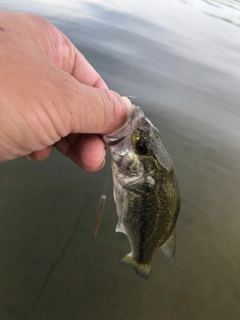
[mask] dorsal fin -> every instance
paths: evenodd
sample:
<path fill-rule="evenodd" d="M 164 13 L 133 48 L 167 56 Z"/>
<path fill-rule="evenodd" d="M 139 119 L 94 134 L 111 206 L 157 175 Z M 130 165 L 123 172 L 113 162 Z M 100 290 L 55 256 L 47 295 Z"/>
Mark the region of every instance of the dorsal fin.
<path fill-rule="evenodd" d="M 161 247 L 161 248 L 166 256 L 170 260 L 171 264 L 173 263 L 175 255 L 176 243 L 176 234 L 175 229 L 174 231 L 170 237 Z"/>

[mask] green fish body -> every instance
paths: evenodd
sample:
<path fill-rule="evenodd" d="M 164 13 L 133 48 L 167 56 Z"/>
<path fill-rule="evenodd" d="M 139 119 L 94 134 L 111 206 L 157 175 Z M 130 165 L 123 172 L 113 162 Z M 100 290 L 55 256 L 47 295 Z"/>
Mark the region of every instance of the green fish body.
<path fill-rule="evenodd" d="M 139 107 L 135 107 L 125 124 L 115 132 L 103 138 L 112 156 L 112 165 L 114 192 L 114 199 L 116 203 L 117 212 L 119 219 L 116 229 L 117 232 L 123 232 L 128 237 L 132 251 L 119 261 L 123 264 L 132 267 L 141 278 L 147 279 L 150 273 L 152 257 L 156 248 L 160 246 L 172 263 L 174 259 L 176 242 L 176 223 L 180 207 L 180 197 L 173 164 L 161 141 L 159 132 L 145 116 L 143 112 Z"/>

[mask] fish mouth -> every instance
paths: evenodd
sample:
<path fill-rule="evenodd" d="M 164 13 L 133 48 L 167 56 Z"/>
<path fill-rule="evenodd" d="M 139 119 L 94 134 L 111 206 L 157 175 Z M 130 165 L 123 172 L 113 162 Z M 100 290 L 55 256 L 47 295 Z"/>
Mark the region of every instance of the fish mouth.
<path fill-rule="evenodd" d="M 107 143 L 107 147 L 108 145 L 110 147 L 115 145 L 119 143 L 124 140 L 126 136 L 123 137 L 119 138 L 121 139 L 114 139 L 116 140 L 113 139 Z"/>
<path fill-rule="evenodd" d="M 113 146 L 124 140 L 126 136 L 127 136 L 134 131 L 133 130 L 136 128 L 137 123 L 144 115 L 143 111 L 139 108 L 141 107 L 134 106 L 134 108 L 132 112 L 130 114 L 127 120 L 124 124 L 124 125 L 114 132 L 112 134 L 103 136 L 103 139 L 105 143 L 108 147 Z"/>

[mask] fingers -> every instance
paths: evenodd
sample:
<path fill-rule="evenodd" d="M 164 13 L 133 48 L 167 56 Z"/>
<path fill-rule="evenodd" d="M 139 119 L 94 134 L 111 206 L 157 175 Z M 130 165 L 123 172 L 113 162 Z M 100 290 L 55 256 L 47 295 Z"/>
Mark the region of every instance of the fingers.
<path fill-rule="evenodd" d="M 91 172 L 97 171 L 103 168 L 105 161 L 105 157 L 106 153 L 105 150 L 105 146 L 102 140 L 99 136 L 95 135 L 77 135 L 72 134 L 56 143 L 55 146 L 61 153 L 68 157 L 85 170 Z M 35 161 L 42 161 L 48 158 L 52 152 L 53 148 L 51 147 L 47 147 L 39 151 L 34 152 L 25 157 L 30 160 Z"/>
<path fill-rule="evenodd" d="M 1 12 L 1 24 L 4 28 L 19 32 L 37 44 L 54 64 L 63 70 L 69 73 L 80 82 L 89 86 L 98 88 L 107 89 L 107 85 L 97 72 L 85 58 L 76 48 L 69 39 L 47 20 L 40 16 L 34 14 L 28 13 L 5 12 Z"/>
<path fill-rule="evenodd" d="M 77 90 L 77 94 L 74 94 L 74 98 L 70 98 L 72 103 L 69 106 L 71 117 L 71 132 L 76 133 L 85 133 L 108 134 L 114 132 L 123 125 L 126 121 L 133 108 L 133 106 L 128 98 L 123 98 L 115 92 L 108 90 L 103 90 L 81 85 Z M 82 98 L 80 100 L 79 94 Z"/>
<path fill-rule="evenodd" d="M 87 87 L 77 88 L 77 108 L 71 112 L 74 117 L 72 124 L 71 132 L 80 133 L 80 132 L 89 133 L 99 133 L 103 134 L 112 132 L 123 125 L 133 108 L 131 102 L 126 98 L 121 99 L 121 97 L 116 93 L 109 90 L 105 82 L 97 72 L 64 34 L 60 33 L 63 39 L 64 44 L 63 45 L 64 49 L 62 62 L 67 62 L 67 65 L 62 65 L 62 69 L 70 73 L 77 81 L 86 86 Z M 82 104 L 80 103 L 79 94 L 82 90 L 84 100 Z M 103 89 L 98 91 L 92 89 L 94 88 Z"/>
<path fill-rule="evenodd" d="M 100 88 L 104 89 L 108 89 L 108 87 L 104 81 L 94 68 L 91 65 L 79 51 L 75 48 L 75 59 L 73 67 L 72 76 L 82 83 L 92 87 Z"/>
<path fill-rule="evenodd" d="M 75 135 L 73 134 L 61 140 L 54 145 L 63 154 L 68 157 L 85 170 L 90 172 L 94 172 L 102 169 L 105 163 L 105 157 L 106 153 L 105 150 L 105 146 L 102 140 L 99 136 L 95 135 Z M 51 147 L 47 147 L 41 150 L 32 153 L 25 157 L 33 161 L 42 161 L 48 158 L 52 152 L 53 148 Z"/>
<path fill-rule="evenodd" d="M 104 166 L 105 162 L 106 151 L 105 150 L 105 145 L 101 138 L 99 136 L 93 135 L 84 135 L 84 138 L 76 145 L 76 149 L 78 150 L 79 155 L 82 166 L 82 168 L 86 170 L 87 171 L 96 171 L 100 169 Z"/>
<path fill-rule="evenodd" d="M 49 157 L 52 152 L 53 148 L 54 147 L 51 146 L 47 147 L 39 151 L 36 151 L 26 156 L 29 160 L 36 161 L 42 161 Z"/>
<path fill-rule="evenodd" d="M 62 61 L 63 61 L 62 69 L 70 73 L 75 79 L 84 84 L 93 87 L 97 88 L 108 89 L 108 87 L 104 81 L 98 73 L 92 66 L 65 35 L 61 33 L 63 40 L 63 46 L 64 48 L 63 53 L 63 57 Z"/>
<path fill-rule="evenodd" d="M 72 134 L 56 143 L 55 146 L 59 151 L 72 160 L 77 164 L 87 171 L 92 172 L 99 170 L 104 166 L 105 162 L 105 147 L 104 143 L 100 137 L 96 135 L 76 135 Z"/>
<path fill-rule="evenodd" d="M 16 30 L 14 39 L 7 39 L 7 43 L 12 49 L 7 52 L 14 52 L 9 60 L 10 69 L 6 68 L 7 78 L 14 80 L 4 83 L 8 88 L 5 92 L 16 92 L 6 97 L 11 101 L 12 97 L 19 99 L 19 103 L 10 104 L 15 111 L 14 121 L 17 115 L 22 120 L 18 122 L 18 131 L 23 135 L 19 135 L 17 141 L 13 140 L 20 155 L 25 155 L 29 153 L 28 158 L 33 160 L 40 161 L 46 159 L 51 152 L 52 148 L 47 146 L 51 145 L 62 138 L 56 145 L 59 150 L 88 171 L 93 171 L 101 168 L 104 164 L 105 151 L 103 142 L 97 134 L 105 134 L 113 132 L 124 124 L 133 107 L 128 99 L 123 99 L 116 93 L 108 90 L 105 83 L 96 71 L 66 37 L 46 20 L 37 16 L 13 15 L 13 19 L 8 19 L 8 16 L 4 16 L 4 28 L 8 26 L 8 21 L 15 21 L 13 30 Z M 85 134 L 77 138 L 69 137 L 71 133 Z M 27 142 L 22 138 L 27 131 Z M 18 32 L 22 33 L 21 40 L 18 36 Z M 18 142 L 22 139 L 24 147 Z M 13 118 L 9 117 L 9 122 L 12 123 Z M 15 105 L 20 106 L 15 109 Z"/>

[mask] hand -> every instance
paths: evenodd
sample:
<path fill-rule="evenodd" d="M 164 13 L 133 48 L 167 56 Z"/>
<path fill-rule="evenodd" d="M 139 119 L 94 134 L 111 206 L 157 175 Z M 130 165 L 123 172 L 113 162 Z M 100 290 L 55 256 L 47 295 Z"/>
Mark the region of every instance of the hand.
<path fill-rule="evenodd" d="M 88 171 L 95 171 L 103 168 L 105 156 L 105 147 L 100 135 L 113 132 L 125 122 L 131 110 L 132 106 L 127 98 L 123 99 L 116 93 L 109 90 L 101 77 L 74 46 L 69 39 L 49 22 L 43 18 L 32 14 L 0 12 L 0 134 L 0 161 L 10 160 L 23 156 L 39 161 L 47 158 L 51 152 L 54 146 L 65 155 L 74 161 L 84 169 Z"/>

